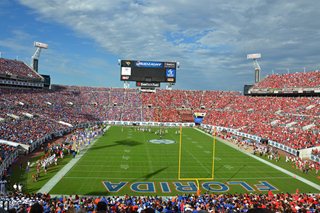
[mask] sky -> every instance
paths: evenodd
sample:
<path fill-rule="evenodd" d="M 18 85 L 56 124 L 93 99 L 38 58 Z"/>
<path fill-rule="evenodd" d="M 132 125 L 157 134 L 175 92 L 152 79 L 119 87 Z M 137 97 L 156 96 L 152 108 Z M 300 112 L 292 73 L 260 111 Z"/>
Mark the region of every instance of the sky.
<path fill-rule="evenodd" d="M 262 77 L 274 73 L 299 72 L 320 69 L 320 22 L 318 18 L 320 14 L 320 0 L 314 0 L 280 0 L 228 0 L 116 0 L 0 0 L 0 51 L 3 58 L 18 59 L 30 64 L 34 51 L 33 42 L 37 41 L 49 44 L 49 48 L 42 51 L 39 62 L 39 73 L 49 74 L 53 84 L 108 87 L 124 87 L 120 79 L 120 69 L 117 59 L 127 59 L 151 61 L 178 61 L 181 67 L 177 72 L 177 82 L 173 89 L 212 90 L 225 90 L 242 91 L 244 84 L 252 84 L 254 80 L 254 70 L 252 61 L 245 59 L 248 53 L 261 53 L 262 57 L 259 61 Z"/>

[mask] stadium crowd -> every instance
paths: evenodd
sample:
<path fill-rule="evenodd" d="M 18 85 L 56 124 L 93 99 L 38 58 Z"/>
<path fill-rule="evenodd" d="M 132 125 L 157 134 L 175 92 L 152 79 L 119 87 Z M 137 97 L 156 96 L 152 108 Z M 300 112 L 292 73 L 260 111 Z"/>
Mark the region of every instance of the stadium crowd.
<path fill-rule="evenodd" d="M 209 124 L 231 128 L 280 143 L 296 149 L 315 147 L 320 145 L 320 97 L 246 97 L 237 92 L 174 90 L 159 90 L 155 93 L 140 93 L 138 89 L 102 88 L 54 85 L 51 90 L 4 88 L 0 88 L 0 139 L 29 145 L 46 136 L 81 124 L 107 120 L 128 121 L 143 121 L 176 122 L 183 121 L 182 115 L 187 116 L 197 112 L 206 113 L 204 124 Z M 265 208 L 280 212 L 320 211 L 319 202 L 319 195 L 289 194 L 268 195 L 236 194 L 213 195 L 205 194 L 199 197 L 191 195 L 168 198 L 152 197 L 111 197 L 107 198 L 77 197 L 52 198 L 48 195 L 31 195 L 13 194 L 7 197 L 10 208 L 15 208 L 18 212 L 22 212 L 38 202 L 45 212 L 64 212 L 71 209 L 93 212 L 97 209 L 100 200 L 104 202 L 108 212 L 142 212 L 149 207 L 160 212 L 181 212 L 185 211 L 198 212 L 205 210 L 212 212 L 245 212 L 250 208 L 258 207 Z M 313 72 L 278 75 L 272 75 L 254 86 L 254 88 L 285 88 L 292 87 L 315 88 L 320 86 L 320 74 L 318 70 Z M 41 79 L 39 75 L 22 62 L 0 58 L 0 75 L 18 76 L 22 78 Z M 86 144 L 90 142 L 92 134 L 79 130 L 67 139 L 74 151 L 83 145 L 79 141 Z M 0 144 L 0 162 L 4 162 L 17 148 L 6 144 Z M 298 158 L 288 159 L 299 169 L 303 170 L 312 166 Z M 44 161 L 59 156 L 64 147 L 52 147 L 49 155 L 45 156 Z M 319 155 L 319 149 L 314 149 L 312 154 Z"/>
<path fill-rule="evenodd" d="M 296 149 L 306 148 L 319 145 L 320 135 L 320 105 L 320 99 L 316 97 L 300 97 L 296 98 L 284 97 L 247 97 L 235 92 L 203 91 L 197 91 L 179 90 L 175 91 L 161 90 L 153 94 L 139 93 L 137 89 L 118 89 L 78 87 L 59 87 L 59 89 L 50 91 L 42 90 L 7 89 L 1 88 L 0 108 L 2 124 L 0 128 L 0 137 L 6 140 L 23 143 L 29 143 L 38 139 L 49 133 L 59 131 L 69 126 L 75 126 L 82 123 L 109 120 L 134 121 L 153 121 L 170 122 L 181 121 L 181 111 L 200 112 L 206 113 L 204 123 L 236 129 L 242 132 L 263 137 L 286 145 Z"/>
<path fill-rule="evenodd" d="M 320 149 L 314 148 L 316 149 L 312 149 L 312 154 L 316 156 L 320 157 Z"/>
<path fill-rule="evenodd" d="M 34 71 L 23 62 L 21 61 L 8 59 L 0 58 L 0 75 L 15 76 L 20 78 L 29 79 L 36 79 L 41 80 L 42 78 L 41 76 Z"/>
<path fill-rule="evenodd" d="M 230 133 L 225 131 L 215 133 L 218 137 L 234 144 L 241 149 L 246 151 L 251 152 L 255 155 L 259 155 L 261 157 L 265 157 L 271 160 L 280 161 L 281 155 L 279 152 L 279 150 L 271 146 L 267 143 L 256 142 L 256 141 L 241 137 L 242 136 L 236 136 Z M 312 172 L 320 179 L 319 173 L 320 167 L 320 163 L 314 161 L 309 159 L 303 159 L 297 156 L 287 153 L 286 152 L 285 158 L 285 162 L 292 165 L 292 167 L 306 174 Z M 202 128 L 203 131 L 209 132 L 209 129 Z M 314 148 L 313 152 L 316 150 Z"/>
<path fill-rule="evenodd" d="M 16 147 L 5 144 L 2 144 L 0 147 L 0 164 L 7 158 L 13 154 L 13 153 L 16 149 Z"/>
<path fill-rule="evenodd" d="M 305 72 L 290 73 L 284 74 L 273 74 L 268 76 L 260 82 L 254 85 L 253 89 L 269 89 L 290 88 L 319 88 L 320 86 L 320 70 L 315 70 L 317 71 Z"/>
<path fill-rule="evenodd" d="M 212 194 L 206 193 L 202 195 L 198 196 L 192 194 L 188 195 L 182 195 L 170 197 L 146 196 L 132 196 L 114 197 L 110 196 L 106 197 L 74 196 L 69 196 L 51 197 L 50 194 L 25 194 L 17 193 L 9 195 L 3 199 L 4 208 L 11 209 L 9 212 L 43 212 L 47 213 L 54 212 L 108 212 L 112 213 L 123 212 L 137 212 L 141 213 L 160 212 L 170 213 L 187 212 L 195 213 L 206 212 L 223 212 L 227 213 L 238 212 L 250 212 L 249 210 L 255 209 L 266 210 L 261 212 L 320 212 L 320 194 L 304 194 L 300 193 L 290 194 L 286 193 L 274 194 L 270 191 L 266 194 Z"/>
<path fill-rule="evenodd" d="M 103 125 L 96 125 L 91 127 L 87 128 L 76 129 L 70 134 L 60 143 L 49 143 L 44 147 L 44 152 L 42 156 L 36 163 L 36 169 L 32 175 L 33 181 L 36 182 L 40 177 L 40 175 L 46 175 L 48 167 L 52 165 L 58 165 L 59 159 L 63 159 L 66 154 L 72 154 L 74 158 L 80 151 L 81 151 L 86 147 L 91 144 L 91 143 L 95 138 L 103 133 Z M 27 168 L 27 172 L 31 171 L 30 170 L 30 166 L 28 161 Z M 44 174 L 41 174 L 42 169 Z"/>

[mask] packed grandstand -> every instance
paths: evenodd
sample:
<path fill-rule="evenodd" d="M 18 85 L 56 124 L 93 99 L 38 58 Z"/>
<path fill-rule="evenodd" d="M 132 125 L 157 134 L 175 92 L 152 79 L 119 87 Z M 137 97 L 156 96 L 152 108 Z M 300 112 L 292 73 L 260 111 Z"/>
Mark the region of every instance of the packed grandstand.
<path fill-rule="evenodd" d="M 320 96 L 306 97 L 245 96 L 238 92 L 218 91 L 170 90 L 159 89 L 156 93 L 142 93 L 137 89 L 110 88 L 52 85 L 50 89 L 28 88 L 14 84 L 6 85 L 5 81 L 24 80 L 43 81 L 42 77 L 35 72 L 22 62 L 14 60 L 0 58 L 0 75 L 3 83 L 0 89 L 0 107 L 1 175 L 5 178 L 7 168 L 19 158 L 17 143 L 28 147 L 30 154 L 44 143 L 50 142 L 57 137 L 68 134 L 76 129 L 109 121 L 154 122 L 183 122 L 193 120 L 194 112 L 207 114 L 201 125 L 208 124 L 231 129 L 244 134 L 258 136 L 265 140 L 269 140 L 298 151 L 306 149 L 310 150 L 308 160 L 314 163 L 316 168 L 320 162 Z M 146 212 L 152 209 L 161 212 L 199 212 L 203 210 L 211 212 L 246 212 L 251 208 L 266 208 L 275 212 L 320 212 L 320 194 L 303 194 L 298 192 L 294 194 L 281 193 L 276 195 L 270 194 L 223 194 L 179 195 L 169 198 L 165 198 L 149 196 L 143 197 L 130 196 L 118 197 L 107 197 L 73 196 L 51 197 L 47 194 L 30 195 L 25 192 L 13 192 L 5 197 L 10 208 L 14 208 L 19 212 L 29 210 L 34 203 L 39 203 L 44 212 L 86 211 L 91 212 L 100 208 L 113 212 Z M 272 75 L 253 86 L 253 89 L 309 88 L 320 89 L 320 71 L 279 75 Z M 7 185 L 9 192 L 11 186 Z"/>

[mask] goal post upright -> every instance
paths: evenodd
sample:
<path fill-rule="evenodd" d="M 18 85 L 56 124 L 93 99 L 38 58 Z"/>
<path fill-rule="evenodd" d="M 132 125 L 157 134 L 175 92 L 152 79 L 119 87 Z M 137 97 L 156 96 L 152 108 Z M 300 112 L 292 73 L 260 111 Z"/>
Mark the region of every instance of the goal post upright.
<path fill-rule="evenodd" d="M 199 187 L 199 181 L 203 181 L 214 180 L 214 164 L 215 154 L 216 136 L 216 128 L 214 128 L 212 146 L 212 165 L 211 169 L 212 169 L 211 173 L 211 177 L 205 178 L 198 177 L 182 178 L 181 175 L 181 167 L 182 149 L 182 125 L 180 125 L 180 129 L 179 146 L 179 151 L 178 168 L 178 180 L 184 181 L 188 181 L 193 180 L 197 182 L 197 183 Z"/>
<path fill-rule="evenodd" d="M 201 194 L 201 190 L 200 186 L 199 179 L 196 179 L 197 185 L 197 196 L 200 196 Z"/>
<path fill-rule="evenodd" d="M 180 125 L 179 132 L 180 132 L 179 147 L 179 153 L 178 168 L 178 179 L 181 180 L 181 160 L 182 144 L 182 125 Z"/>
<path fill-rule="evenodd" d="M 212 153 L 213 153 L 212 160 L 212 179 L 214 179 L 214 167 L 215 153 L 216 139 L 216 127 L 214 127 L 213 136 L 213 143 L 212 148 L 213 146 Z"/>

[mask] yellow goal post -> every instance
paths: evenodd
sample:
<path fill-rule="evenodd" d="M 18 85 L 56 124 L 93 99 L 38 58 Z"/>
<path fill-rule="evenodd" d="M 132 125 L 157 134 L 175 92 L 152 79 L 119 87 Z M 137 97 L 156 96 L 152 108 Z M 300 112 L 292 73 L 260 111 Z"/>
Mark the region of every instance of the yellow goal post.
<path fill-rule="evenodd" d="M 213 135 L 213 139 L 212 144 L 213 142 L 212 151 L 212 160 L 211 177 L 207 178 L 197 177 L 191 177 L 185 178 L 181 177 L 181 163 L 182 145 L 182 127 L 180 124 L 180 130 L 179 147 L 179 152 L 178 169 L 178 180 L 183 180 L 185 181 L 190 180 L 194 180 L 197 182 L 198 188 L 199 190 L 199 181 L 204 180 L 214 180 L 214 162 L 215 156 L 216 138 L 216 128 L 214 128 Z"/>

